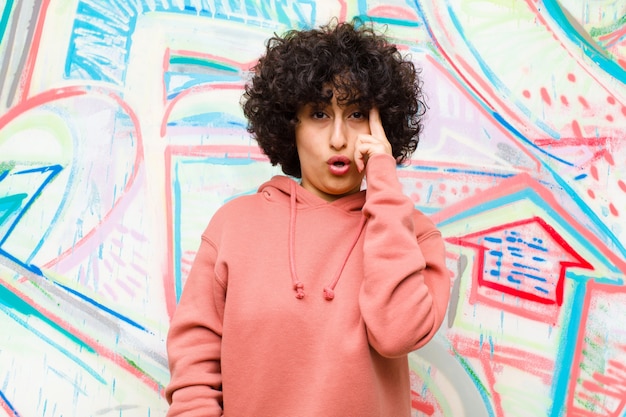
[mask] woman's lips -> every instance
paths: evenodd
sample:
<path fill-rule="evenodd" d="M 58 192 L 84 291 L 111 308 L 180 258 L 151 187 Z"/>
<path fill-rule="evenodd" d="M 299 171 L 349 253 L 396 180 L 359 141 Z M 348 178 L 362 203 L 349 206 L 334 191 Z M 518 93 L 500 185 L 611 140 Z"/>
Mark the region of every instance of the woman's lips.
<path fill-rule="evenodd" d="M 327 162 L 330 172 L 334 175 L 345 175 L 349 171 L 351 162 L 348 157 L 342 156 L 332 156 Z"/>

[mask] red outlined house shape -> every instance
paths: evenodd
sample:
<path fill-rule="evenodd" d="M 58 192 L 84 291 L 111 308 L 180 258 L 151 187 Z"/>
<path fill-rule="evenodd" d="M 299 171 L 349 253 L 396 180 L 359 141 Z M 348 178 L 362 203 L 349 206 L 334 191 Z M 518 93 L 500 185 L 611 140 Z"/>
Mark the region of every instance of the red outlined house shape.
<path fill-rule="evenodd" d="M 593 269 L 592 265 L 580 256 L 552 227 L 539 217 L 532 217 L 519 221 L 499 225 L 495 227 L 459 237 L 447 238 L 448 242 L 475 250 L 474 269 L 472 273 L 473 283 L 470 298 L 472 304 L 477 302 L 533 319 L 549 323 L 555 323 L 563 300 L 565 272 L 568 267 L 575 267 Z"/>

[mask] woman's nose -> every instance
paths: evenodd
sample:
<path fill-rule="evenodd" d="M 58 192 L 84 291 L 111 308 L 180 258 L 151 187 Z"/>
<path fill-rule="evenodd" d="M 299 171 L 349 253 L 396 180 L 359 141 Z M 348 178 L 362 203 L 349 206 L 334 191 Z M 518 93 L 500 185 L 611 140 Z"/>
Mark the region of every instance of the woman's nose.
<path fill-rule="evenodd" d="M 347 145 L 347 136 L 346 127 L 342 120 L 338 120 L 334 123 L 330 141 L 330 146 L 335 149 L 339 150 L 345 148 Z"/>

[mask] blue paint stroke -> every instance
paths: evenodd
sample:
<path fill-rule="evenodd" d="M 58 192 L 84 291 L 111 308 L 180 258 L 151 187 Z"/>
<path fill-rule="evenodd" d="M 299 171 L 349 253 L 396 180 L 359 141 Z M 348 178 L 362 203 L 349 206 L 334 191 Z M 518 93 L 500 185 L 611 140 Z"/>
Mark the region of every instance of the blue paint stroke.
<path fill-rule="evenodd" d="M 7 230 L 5 235 L 0 240 L 0 248 L 4 244 L 23 216 L 24 214 L 41 194 L 46 185 L 54 179 L 63 168 L 59 165 L 51 165 L 53 166 L 48 166 L 14 172 L 10 175 L 45 174 L 40 186 L 33 193 L 23 206 L 22 210 L 16 217 L 14 221 Z M 7 177 L 5 176 L 0 179 L 0 181 Z"/>
<path fill-rule="evenodd" d="M 317 2 L 313 0 L 303 0 L 295 2 L 277 1 L 245 1 L 195 2 L 185 1 L 183 6 L 173 5 L 169 0 L 157 2 L 146 0 L 139 0 L 135 2 L 120 2 L 116 0 L 79 0 L 65 61 L 64 76 L 69 79 L 96 80 L 102 81 L 122 87 L 125 83 L 128 60 L 132 44 L 132 39 L 138 19 L 143 15 L 151 12 L 184 15 L 192 15 L 204 19 L 209 26 L 212 20 L 220 20 L 252 26 L 265 27 L 311 28 L 317 20 Z"/>
<path fill-rule="evenodd" d="M 35 265 L 30 264 L 22 261 L 4 250 L 0 248 L 0 258 L 4 257 L 8 259 L 18 265 L 35 274 L 43 277 L 43 274 L 41 270 Z"/>
<path fill-rule="evenodd" d="M 121 6 L 118 2 L 110 1 L 106 4 L 99 4 L 92 6 L 93 2 L 79 1 L 69 43 L 65 66 L 65 74 L 66 78 L 99 80 L 121 86 L 125 80 L 128 58 L 132 44 L 132 38 L 137 20 L 138 14 L 135 3 L 129 2 Z M 82 45 L 88 45 L 89 51 L 82 50 Z M 115 61 L 111 61 L 110 56 L 119 58 Z"/>
<path fill-rule="evenodd" d="M 515 173 L 501 173 L 485 171 L 475 170 L 456 168 L 443 168 L 442 171 L 446 173 L 462 174 L 466 174 L 480 176 L 484 176 L 498 178 L 508 178 L 512 177 L 516 175 Z"/>
<path fill-rule="evenodd" d="M 92 305 L 109 314 L 139 329 L 143 331 L 147 331 L 147 329 L 143 326 L 129 318 L 109 308 L 89 297 L 69 287 L 59 283 L 53 281 L 54 284 Z"/>
<path fill-rule="evenodd" d="M 0 401 L 1 401 L 8 407 L 10 412 L 12 413 L 13 417 L 20 417 L 20 415 L 1 390 L 0 391 Z"/>
<path fill-rule="evenodd" d="M 522 281 L 511 276 L 507 276 L 507 280 L 512 283 L 519 284 L 521 284 Z"/>
<path fill-rule="evenodd" d="M 220 128 L 237 129 L 246 130 L 247 122 L 240 117 L 232 116 L 226 113 L 220 112 L 208 112 L 206 113 L 197 114 L 174 121 L 170 121 L 166 124 L 169 126 L 197 126 L 213 128 Z"/>

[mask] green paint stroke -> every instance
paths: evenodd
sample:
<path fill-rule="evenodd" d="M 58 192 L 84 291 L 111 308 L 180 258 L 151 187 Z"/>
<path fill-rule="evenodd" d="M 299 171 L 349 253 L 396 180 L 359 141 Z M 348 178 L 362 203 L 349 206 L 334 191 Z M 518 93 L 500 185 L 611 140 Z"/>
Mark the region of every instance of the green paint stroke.
<path fill-rule="evenodd" d="M 626 14 L 611 24 L 605 27 L 597 28 L 591 28 L 589 31 L 590 36 L 594 38 L 598 38 L 604 35 L 606 35 L 616 31 L 626 24 Z"/>
<path fill-rule="evenodd" d="M 16 162 L 14 161 L 0 161 L 0 177 L 6 172 L 13 170 L 16 165 Z"/>
<path fill-rule="evenodd" d="M 158 381 L 153 377 L 153 376 L 148 373 L 142 368 L 136 364 L 136 362 L 125 356 L 124 357 L 124 358 L 128 364 L 129 364 L 143 375 L 148 378 L 155 383 L 156 383 L 160 390 L 161 389 L 165 386 Z"/>

